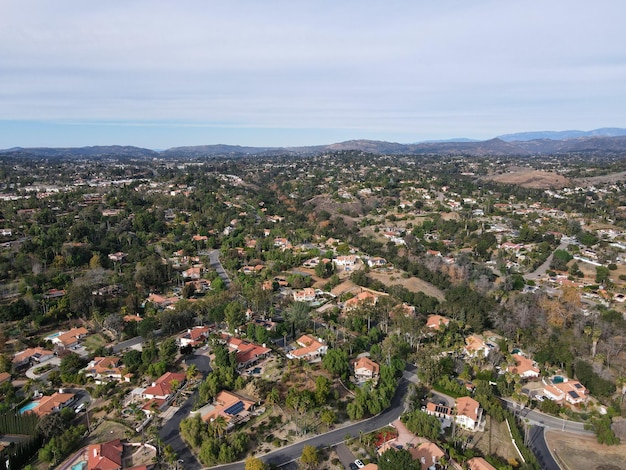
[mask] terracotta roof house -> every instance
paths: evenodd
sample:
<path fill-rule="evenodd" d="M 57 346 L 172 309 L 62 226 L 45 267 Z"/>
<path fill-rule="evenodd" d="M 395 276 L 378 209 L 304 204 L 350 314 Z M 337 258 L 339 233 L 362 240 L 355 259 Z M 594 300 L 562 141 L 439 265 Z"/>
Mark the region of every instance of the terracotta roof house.
<path fill-rule="evenodd" d="M 11 377 L 11 374 L 7 372 L 3 372 L 1 373 L 0 374 L 0 384 L 10 381 Z"/>
<path fill-rule="evenodd" d="M 303 335 L 295 341 L 301 347 L 288 352 L 286 356 L 290 359 L 303 359 L 308 361 L 312 361 L 318 359 L 327 352 L 328 346 L 319 340 L 307 335 Z"/>
<path fill-rule="evenodd" d="M 446 327 L 450 323 L 450 319 L 439 315 L 430 315 L 427 320 L 426 327 L 430 328 L 438 331 L 442 329 L 442 327 Z"/>
<path fill-rule="evenodd" d="M 155 304 L 157 307 L 162 309 L 171 308 L 180 300 L 178 297 L 166 297 L 158 294 L 150 294 L 146 301 Z"/>
<path fill-rule="evenodd" d="M 123 446 L 120 439 L 115 440 L 100 444 L 93 444 L 88 447 L 88 470 L 115 470 L 122 469 L 122 462 Z"/>
<path fill-rule="evenodd" d="M 236 360 L 238 369 L 243 369 L 269 356 L 271 349 L 262 344 L 262 346 L 242 340 L 241 338 L 231 337 L 225 335 L 226 343 L 228 347 L 231 351 L 236 353 Z"/>
<path fill-rule="evenodd" d="M 256 404 L 256 402 L 233 392 L 226 391 L 219 392 L 214 401 L 213 406 L 208 407 L 205 414 L 201 417 L 203 421 L 212 421 L 219 416 L 224 417 L 227 422 L 232 426 L 238 417 L 244 417 Z"/>
<path fill-rule="evenodd" d="M 561 402 L 565 401 L 572 404 L 579 404 L 587 401 L 589 392 L 579 381 L 559 376 L 557 376 L 550 379 L 544 379 L 544 395 L 548 398 L 554 401 Z"/>
<path fill-rule="evenodd" d="M 497 469 L 487 462 L 484 458 L 480 457 L 475 457 L 470 459 L 466 462 L 469 470 L 495 470 Z"/>
<path fill-rule="evenodd" d="M 196 265 L 182 272 L 182 275 L 184 279 L 198 280 L 200 279 L 202 275 L 204 270 L 204 266 L 202 265 Z"/>
<path fill-rule="evenodd" d="M 176 382 L 179 386 L 185 383 L 186 377 L 185 373 L 177 373 L 167 372 L 149 387 L 144 390 L 143 394 L 143 398 L 152 399 L 150 398 L 166 399 L 175 391 L 173 386 Z"/>
<path fill-rule="evenodd" d="M 464 351 L 468 356 L 473 357 L 480 357 L 478 356 L 486 357 L 490 353 L 490 349 L 483 339 L 477 335 L 471 335 L 466 338 L 466 345 Z"/>
<path fill-rule="evenodd" d="M 378 470 L 378 465 L 374 463 L 368 463 L 368 464 L 364 466 L 362 470 Z"/>
<path fill-rule="evenodd" d="M 120 381 L 122 381 L 125 373 L 122 367 L 119 366 L 121 359 L 114 356 L 107 357 L 96 357 L 83 369 L 85 377 L 92 377 L 99 383 L 113 379 Z"/>
<path fill-rule="evenodd" d="M 180 347 L 190 346 L 195 347 L 199 346 L 208 338 L 210 329 L 208 326 L 199 326 L 189 329 L 185 332 L 179 335 L 177 339 Z"/>
<path fill-rule="evenodd" d="M 74 346 L 78 345 L 80 339 L 84 337 L 89 333 L 87 329 L 83 327 L 73 328 L 66 332 L 61 332 L 56 336 L 52 337 L 48 337 L 53 344 L 66 348 L 70 348 Z"/>
<path fill-rule="evenodd" d="M 354 373 L 356 380 L 360 382 L 372 380 L 377 379 L 379 374 L 379 365 L 367 357 L 360 357 L 354 364 Z"/>
<path fill-rule="evenodd" d="M 452 413 L 453 413 L 451 408 L 447 406 L 433 403 L 432 402 L 428 402 L 425 410 L 427 414 L 435 416 L 439 418 L 450 419 L 452 418 Z"/>
<path fill-rule="evenodd" d="M 523 378 L 537 378 L 540 374 L 540 370 L 535 365 L 534 361 L 526 357 L 519 354 L 513 354 L 512 357 L 515 360 L 516 364 L 515 366 L 508 366 L 507 371 L 513 374 L 518 375 Z"/>
<path fill-rule="evenodd" d="M 445 454 L 434 442 L 425 442 L 415 447 L 410 448 L 409 451 L 413 459 L 420 462 L 422 470 L 435 470 L 437 464 L 441 458 L 445 456 Z"/>
<path fill-rule="evenodd" d="M 43 416 L 58 411 L 72 403 L 76 395 L 72 393 L 62 393 L 56 392 L 50 396 L 44 396 L 39 399 L 37 406 L 29 410 L 38 415 Z"/>
<path fill-rule="evenodd" d="M 455 422 L 464 428 L 471 430 L 475 430 L 479 426 L 482 416 L 482 410 L 478 402 L 470 397 L 460 397 L 455 401 L 456 409 Z"/>
<path fill-rule="evenodd" d="M 315 289 L 308 287 L 310 288 L 305 288 L 301 290 L 294 291 L 293 296 L 295 301 L 304 302 L 310 302 L 314 301 L 316 296 Z"/>
<path fill-rule="evenodd" d="M 15 354 L 12 361 L 15 367 L 18 368 L 29 365 L 33 362 L 38 363 L 46 361 L 54 357 L 54 352 L 40 347 L 34 348 L 29 348 L 23 351 L 19 352 Z"/>
<path fill-rule="evenodd" d="M 368 303 L 372 305 L 376 305 L 378 298 L 378 296 L 368 291 L 362 291 L 354 297 L 346 301 L 344 305 L 344 310 L 349 311 L 355 309 L 362 305 L 364 305 Z"/>

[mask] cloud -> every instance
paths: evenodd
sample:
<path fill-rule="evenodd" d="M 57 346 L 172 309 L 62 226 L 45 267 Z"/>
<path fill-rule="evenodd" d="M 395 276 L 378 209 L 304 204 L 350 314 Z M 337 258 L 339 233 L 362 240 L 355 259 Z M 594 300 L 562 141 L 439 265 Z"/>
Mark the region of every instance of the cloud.
<path fill-rule="evenodd" d="M 447 136 L 468 135 L 479 127 L 485 134 L 538 128 L 592 127 L 605 116 L 616 116 L 613 125 L 626 125 L 619 113 L 626 103 L 626 33 L 621 24 L 626 8 L 622 1 L 552 1 L 454 1 L 428 2 L 320 1 L 316 2 L 268 1 L 205 2 L 135 1 L 89 2 L 62 0 L 52 2 L 27 0 L 0 4 L 0 120 L 22 120 L 146 122 L 153 121 L 186 123 L 191 126 L 225 123 L 229 126 L 287 129 L 322 128 L 355 129 L 377 135 L 394 132 L 445 132 Z"/>

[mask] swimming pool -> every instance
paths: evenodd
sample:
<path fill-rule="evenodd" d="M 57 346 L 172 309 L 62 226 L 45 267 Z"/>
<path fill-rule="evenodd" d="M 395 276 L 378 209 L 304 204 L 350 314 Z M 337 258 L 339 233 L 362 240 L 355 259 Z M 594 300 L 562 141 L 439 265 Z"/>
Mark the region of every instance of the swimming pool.
<path fill-rule="evenodd" d="M 73 465 L 72 464 L 71 470 L 83 470 L 87 468 L 87 462 L 85 461 L 81 461 L 77 463 Z"/>
<path fill-rule="evenodd" d="M 50 339 L 55 338 L 59 336 L 60 336 L 61 333 L 60 332 L 56 332 L 52 334 L 51 334 L 44 338 L 47 340 L 52 340 Z"/>
<path fill-rule="evenodd" d="M 38 406 L 39 402 L 37 401 L 33 401 L 25 405 L 19 409 L 19 413 L 22 414 L 33 409 Z"/>

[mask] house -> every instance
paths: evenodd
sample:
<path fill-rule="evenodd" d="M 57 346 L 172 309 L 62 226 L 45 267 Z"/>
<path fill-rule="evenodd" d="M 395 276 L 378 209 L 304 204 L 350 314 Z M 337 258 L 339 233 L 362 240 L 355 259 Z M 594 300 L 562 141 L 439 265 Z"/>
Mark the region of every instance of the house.
<path fill-rule="evenodd" d="M 122 262 L 126 256 L 126 254 L 122 252 L 115 252 L 117 253 L 112 253 L 108 254 L 108 258 L 112 261 L 117 262 Z"/>
<path fill-rule="evenodd" d="M 414 461 L 419 461 L 421 465 L 421 470 L 435 470 L 440 459 L 446 455 L 441 448 L 432 442 L 424 442 L 415 447 L 409 448 L 409 451 Z"/>
<path fill-rule="evenodd" d="M 223 390 L 218 393 L 214 401 L 213 405 L 207 408 L 201 417 L 204 422 L 212 421 L 219 417 L 223 417 L 227 423 L 227 429 L 232 426 L 238 421 L 246 417 L 249 412 L 254 409 L 256 402 L 233 392 Z"/>
<path fill-rule="evenodd" d="M 444 327 L 448 326 L 450 322 L 450 319 L 439 315 L 430 315 L 427 320 L 426 327 L 439 331 Z"/>
<path fill-rule="evenodd" d="M 515 360 L 516 364 L 515 366 L 508 366 L 507 371 L 513 374 L 518 375 L 523 378 L 535 378 L 539 377 L 540 371 L 532 360 L 522 355 L 518 354 L 513 354 L 511 357 Z"/>
<path fill-rule="evenodd" d="M 264 345 L 261 346 L 238 338 L 226 336 L 226 343 L 230 351 L 236 353 L 235 357 L 236 359 L 238 369 L 243 369 L 269 356 L 272 350 Z"/>
<path fill-rule="evenodd" d="M 587 401 L 589 392 L 579 381 L 560 376 L 555 376 L 549 379 L 544 379 L 544 395 L 548 398 L 554 401 L 561 402 L 565 401 L 572 404 L 579 404 Z"/>
<path fill-rule="evenodd" d="M 204 266 L 202 265 L 196 265 L 182 272 L 182 275 L 184 279 L 196 280 L 200 279 L 202 275 L 204 270 Z"/>
<path fill-rule="evenodd" d="M 338 266 L 342 266 L 353 267 L 356 263 L 358 257 L 355 255 L 340 255 L 342 256 L 338 256 L 334 259 L 333 260 L 334 264 Z"/>
<path fill-rule="evenodd" d="M 354 297 L 350 299 L 345 302 L 344 307 L 345 311 L 353 310 L 363 305 L 376 305 L 378 298 L 378 296 L 369 291 L 362 291 Z"/>
<path fill-rule="evenodd" d="M 11 374 L 7 372 L 3 372 L 1 373 L 0 374 L 0 385 L 5 383 L 6 382 L 10 382 L 11 378 Z"/>
<path fill-rule="evenodd" d="M 208 338 L 210 330 L 208 326 L 197 326 L 186 331 L 178 336 L 177 341 L 180 347 L 184 347 L 188 346 L 197 347 L 201 345 Z"/>
<path fill-rule="evenodd" d="M 379 257 L 372 257 L 367 260 L 367 263 L 369 267 L 376 267 L 385 266 L 387 263 L 386 259 Z"/>
<path fill-rule="evenodd" d="M 490 351 L 490 349 L 483 339 L 477 335 L 471 335 L 466 338 L 466 345 L 464 349 L 465 354 L 471 357 L 487 357 Z"/>
<path fill-rule="evenodd" d="M 44 396 L 39 399 L 36 406 L 29 411 L 41 416 L 47 415 L 53 412 L 57 412 L 71 404 L 75 398 L 75 394 L 71 393 L 64 393 L 56 392 L 50 396 Z"/>
<path fill-rule="evenodd" d="M 308 335 L 303 335 L 295 341 L 301 347 L 288 352 L 286 356 L 290 359 L 303 359 L 309 361 L 313 361 L 319 358 L 327 352 L 328 346 L 323 343 L 321 339 L 316 339 Z"/>
<path fill-rule="evenodd" d="M 87 466 L 88 470 L 115 470 L 122 469 L 122 463 L 123 445 L 119 439 L 100 444 L 95 444 L 88 446 L 88 459 Z"/>
<path fill-rule="evenodd" d="M 425 408 L 425 412 L 430 415 L 435 416 L 441 419 L 451 419 L 453 412 L 451 408 L 447 406 L 433 403 L 432 402 L 428 402 Z"/>
<path fill-rule="evenodd" d="M 469 470 L 495 470 L 497 469 L 487 462 L 484 458 L 480 457 L 475 457 L 470 459 L 466 462 Z"/>
<path fill-rule="evenodd" d="M 375 380 L 378 378 L 379 372 L 379 365 L 367 357 L 360 357 L 354 364 L 354 374 L 357 381 L 360 382 Z"/>
<path fill-rule="evenodd" d="M 146 301 L 154 304 L 157 308 L 162 309 L 173 309 L 175 304 L 181 299 L 178 297 L 167 297 L 157 294 L 153 293 L 149 295 Z"/>
<path fill-rule="evenodd" d="M 167 400 L 175 390 L 177 386 L 183 385 L 186 380 L 186 375 L 183 373 L 177 373 L 167 372 L 149 387 L 144 390 L 142 394 L 143 398 L 150 399 L 154 398 Z"/>
<path fill-rule="evenodd" d="M 314 301 L 316 296 L 315 289 L 308 287 L 310 288 L 305 288 L 301 290 L 294 291 L 293 296 L 295 301 L 302 302 L 310 302 Z"/>
<path fill-rule="evenodd" d="M 472 431 L 479 427 L 482 416 L 482 410 L 478 402 L 470 397 L 459 397 L 455 403 L 456 409 L 455 422 L 464 428 Z"/>
<path fill-rule="evenodd" d="M 27 366 L 29 366 L 33 363 L 39 363 L 44 362 L 54 357 L 55 352 L 39 347 L 34 348 L 29 348 L 23 351 L 19 352 L 15 354 L 12 361 L 14 365 L 17 369 Z"/>
<path fill-rule="evenodd" d="M 89 333 L 87 329 L 83 327 L 73 328 L 67 332 L 60 332 L 53 336 L 49 336 L 45 339 L 50 339 L 50 341 L 58 347 L 68 348 L 72 348 L 78 346 L 80 339 L 84 337 Z"/>
<path fill-rule="evenodd" d="M 96 357 L 83 369 L 85 377 L 93 377 L 98 384 L 112 379 L 122 381 L 125 373 L 122 367 L 119 366 L 121 359 L 114 356 L 107 357 Z"/>

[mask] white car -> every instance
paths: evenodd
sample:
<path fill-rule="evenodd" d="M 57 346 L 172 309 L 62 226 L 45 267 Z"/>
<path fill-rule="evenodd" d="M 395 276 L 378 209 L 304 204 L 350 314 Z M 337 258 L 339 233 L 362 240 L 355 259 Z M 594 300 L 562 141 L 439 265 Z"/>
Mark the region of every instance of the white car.
<path fill-rule="evenodd" d="M 356 461 L 354 462 L 356 466 L 360 469 L 365 467 L 364 463 L 361 460 L 357 459 L 358 460 L 354 460 Z"/>
<path fill-rule="evenodd" d="M 545 398 L 543 395 L 537 395 L 536 394 L 535 399 L 541 402 L 543 402 Z"/>

